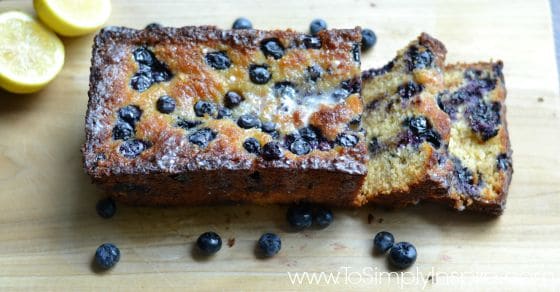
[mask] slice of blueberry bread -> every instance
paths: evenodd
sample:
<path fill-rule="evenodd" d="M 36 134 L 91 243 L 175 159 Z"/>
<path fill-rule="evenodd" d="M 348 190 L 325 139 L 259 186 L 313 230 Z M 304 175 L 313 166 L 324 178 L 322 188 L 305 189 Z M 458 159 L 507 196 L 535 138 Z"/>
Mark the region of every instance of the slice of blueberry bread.
<path fill-rule="evenodd" d="M 362 72 L 363 86 L 364 112 L 362 122 L 365 129 L 369 155 L 368 174 L 362 191 L 368 202 L 393 206 L 401 206 L 417 202 L 429 196 L 442 196 L 447 194 L 447 176 L 452 166 L 446 158 L 446 150 L 449 139 L 450 124 L 449 117 L 438 106 L 436 99 L 438 93 L 443 90 L 443 66 L 446 50 L 441 42 L 424 33 L 397 54 L 396 58 L 382 68 Z"/>
<path fill-rule="evenodd" d="M 506 119 L 506 109 L 505 105 L 506 91 L 502 71 L 503 63 L 499 61 L 494 63 L 457 64 L 445 66 L 445 90 L 438 95 L 438 106 L 451 117 L 451 131 L 448 152 L 454 167 L 450 182 L 449 197 L 444 199 L 458 210 L 470 209 L 493 214 L 501 214 L 504 208 L 512 171 L 511 151 Z"/>
<path fill-rule="evenodd" d="M 360 58 L 360 30 L 326 30 L 311 36 L 292 31 L 222 30 L 212 27 L 185 27 L 181 28 L 153 27 L 141 30 L 111 26 L 101 31 L 94 40 L 88 107 L 86 118 L 86 141 L 82 149 L 85 168 L 95 183 L 121 201 L 139 204 L 209 204 L 230 202 L 285 203 L 303 200 L 334 205 L 359 206 L 364 200 L 360 192 L 366 173 L 367 148 L 364 137 L 356 125 L 362 113 Z"/>

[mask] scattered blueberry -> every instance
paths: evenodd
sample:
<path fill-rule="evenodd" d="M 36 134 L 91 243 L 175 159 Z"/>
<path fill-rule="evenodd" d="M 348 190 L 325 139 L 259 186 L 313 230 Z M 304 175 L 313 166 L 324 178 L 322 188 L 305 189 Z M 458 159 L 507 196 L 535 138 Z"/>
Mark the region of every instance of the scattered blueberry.
<path fill-rule="evenodd" d="M 281 145 L 277 142 L 270 142 L 266 144 L 265 144 L 263 148 L 262 154 L 265 160 L 276 160 L 281 159 L 284 155 L 283 151 L 280 146 Z"/>
<path fill-rule="evenodd" d="M 249 19 L 242 17 L 240 17 L 235 20 L 232 26 L 232 29 L 252 29 L 253 27 L 251 22 Z"/>
<path fill-rule="evenodd" d="M 98 266 L 103 269 L 110 269 L 118 263 L 120 259 L 120 251 L 117 246 L 111 243 L 104 243 L 97 248 L 95 255 L 95 260 Z"/>
<path fill-rule="evenodd" d="M 314 19 L 310 24 L 309 30 L 312 36 L 313 35 L 317 35 L 319 31 L 326 30 L 327 28 L 327 24 L 325 20 L 321 19 Z"/>
<path fill-rule="evenodd" d="M 362 39 L 361 46 L 364 51 L 371 49 L 376 43 L 377 39 L 376 34 L 370 29 L 366 29 L 368 28 L 364 29 L 361 31 Z"/>
<path fill-rule="evenodd" d="M 206 115 L 213 116 L 216 112 L 216 106 L 211 102 L 200 100 L 194 105 L 194 109 L 196 116 L 200 117 L 204 117 Z"/>
<path fill-rule="evenodd" d="M 145 72 L 141 72 L 134 74 L 132 78 L 131 79 L 131 87 L 136 90 L 140 92 L 142 92 L 149 88 L 152 85 L 153 81 L 151 76 L 152 75 Z"/>
<path fill-rule="evenodd" d="M 425 117 L 419 116 L 421 117 L 413 117 L 409 119 L 409 127 L 412 131 L 413 133 L 417 135 L 421 135 L 425 133 L 428 130 L 429 126 L 427 121 Z"/>
<path fill-rule="evenodd" d="M 203 128 L 198 130 L 192 134 L 188 137 L 189 142 L 204 148 L 205 147 L 209 144 L 209 142 L 215 139 L 217 135 L 216 132 L 215 132 L 208 128 Z"/>
<path fill-rule="evenodd" d="M 412 81 L 411 81 L 399 86 L 397 89 L 397 93 L 404 99 L 409 99 L 414 96 L 418 94 L 423 91 L 423 86 L 416 83 Z"/>
<path fill-rule="evenodd" d="M 156 103 L 157 110 L 162 113 L 167 114 L 171 113 L 175 110 L 176 104 L 175 99 L 170 96 L 166 95 L 164 95 L 159 98 Z"/>
<path fill-rule="evenodd" d="M 280 251 L 281 247 L 281 240 L 279 236 L 275 234 L 271 233 L 265 233 L 259 238 L 258 243 L 258 247 L 261 252 L 267 257 L 271 257 L 275 255 Z"/>
<path fill-rule="evenodd" d="M 320 49 L 322 45 L 321 41 L 318 37 L 312 36 L 305 36 L 303 39 L 303 43 L 306 49 Z"/>
<path fill-rule="evenodd" d="M 479 136 L 482 141 L 486 141 L 493 137 L 497 135 L 499 131 L 500 119 L 500 112 L 501 106 L 499 102 L 495 102 L 490 105 L 482 100 L 478 100 L 475 104 L 469 106 L 466 112 L 467 117 L 471 128 L 473 132 Z"/>
<path fill-rule="evenodd" d="M 138 106 L 133 105 L 129 105 L 119 109 L 118 113 L 118 117 L 123 120 L 132 125 L 133 125 L 140 120 L 142 112 Z"/>
<path fill-rule="evenodd" d="M 122 143 L 119 148 L 119 152 L 124 156 L 128 158 L 133 158 L 137 156 L 147 148 L 147 147 L 146 143 L 140 140 L 136 139 L 131 139 L 133 140 L 127 140 Z"/>
<path fill-rule="evenodd" d="M 417 252 L 414 246 L 407 242 L 401 242 L 394 244 L 390 251 L 389 256 L 390 263 L 395 267 L 401 269 L 405 269 L 411 266 L 416 260 L 417 256 Z"/>
<path fill-rule="evenodd" d="M 148 24 L 145 28 L 145 29 L 149 30 L 158 29 L 156 28 L 161 28 L 162 26 L 161 24 L 157 23 L 152 23 Z"/>
<path fill-rule="evenodd" d="M 233 108 L 237 106 L 242 102 L 244 98 L 238 93 L 234 91 L 228 91 L 224 97 L 224 102 L 225 106 L 229 108 Z"/>
<path fill-rule="evenodd" d="M 238 120 L 237 123 L 241 128 L 246 129 L 254 128 L 258 128 L 262 125 L 258 117 L 254 115 L 250 114 L 244 114 L 246 115 L 241 115 Z"/>
<path fill-rule="evenodd" d="M 261 148 L 258 140 L 254 138 L 249 138 L 244 141 L 243 146 L 249 153 L 259 154 Z"/>
<path fill-rule="evenodd" d="M 315 212 L 313 220 L 314 220 L 315 225 L 316 225 L 320 228 L 325 228 L 329 226 L 333 221 L 334 217 L 332 211 L 328 209 L 322 207 L 318 207 Z"/>
<path fill-rule="evenodd" d="M 358 78 L 351 78 L 353 79 L 346 80 L 341 82 L 340 87 L 350 93 L 360 93 L 361 89 L 361 80 Z"/>
<path fill-rule="evenodd" d="M 205 232 L 198 237 L 197 242 L 197 247 L 204 253 L 209 255 L 217 252 L 221 249 L 222 243 L 221 237 L 216 233 L 214 232 Z"/>
<path fill-rule="evenodd" d="M 308 127 L 304 127 L 299 129 L 298 132 L 299 134 L 305 141 L 310 142 L 316 141 L 319 137 L 319 133 L 318 135 L 319 130 L 313 127 L 309 126 Z"/>
<path fill-rule="evenodd" d="M 152 68 L 151 77 L 154 82 L 162 82 L 169 81 L 172 77 L 172 75 L 167 66 L 162 63 L 157 62 Z"/>
<path fill-rule="evenodd" d="M 223 70 L 229 68 L 231 65 L 231 61 L 227 55 L 225 51 L 220 51 L 216 52 L 213 52 L 207 53 L 205 58 L 208 65 L 209 65 L 213 68 L 219 70 Z"/>
<path fill-rule="evenodd" d="M 99 216 L 103 218 L 109 218 L 113 217 L 116 212 L 116 204 L 115 202 L 112 198 L 108 197 L 98 201 L 96 205 L 96 210 Z"/>
<path fill-rule="evenodd" d="M 315 82 L 320 78 L 323 73 L 323 72 L 322 68 L 318 65 L 312 65 L 314 66 L 309 66 L 307 69 L 308 77 L 311 81 Z"/>
<path fill-rule="evenodd" d="M 272 76 L 268 69 L 268 65 L 250 65 L 249 68 L 249 76 L 251 81 L 256 84 L 265 84 L 270 80 Z"/>
<path fill-rule="evenodd" d="M 381 231 L 375 235 L 373 242 L 374 244 L 374 248 L 377 252 L 384 253 L 392 247 L 394 243 L 394 236 L 390 233 L 386 231 Z"/>
<path fill-rule="evenodd" d="M 226 117 L 230 117 L 232 116 L 232 112 L 229 108 L 223 107 L 221 107 L 218 111 L 217 119 L 222 119 Z"/>
<path fill-rule="evenodd" d="M 270 38 L 272 39 L 266 39 L 261 42 L 261 49 L 266 58 L 267 57 L 271 56 L 275 59 L 281 59 L 284 54 L 284 48 L 283 46 L 278 39 L 274 38 Z"/>
<path fill-rule="evenodd" d="M 311 152 L 311 147 L 309 143 L 303 139 L 297 139 L 292 143 L 290 145 L 289 150 L 293 153 L 297 155 L 303 155 L 307 154 Z"/>
<path fill-rule="evenodd" d="M 287 220 L 292 227 L 297 230 L 302 230 L 308 228 L 312 225 L 313 217 L 312 208 L 307 204 L 299 204 L 290 206 L 287 212 Z"/>
<path fill-rule="evenodd" d="M 359 139 L 356 135 L 345 133 L 341 133 L 336 139 L 337 144 L 338 144 L 344 147 L 353 147 L 357 144 L 358 144 Z"/>
<path fill-rule="evenodd" d="M 117 120 L 117 122 L 115 126 L 112 131 L 114 140 L 126 140 L 134 136 L 134 128 L 129 123 L 119 120 Z"/>

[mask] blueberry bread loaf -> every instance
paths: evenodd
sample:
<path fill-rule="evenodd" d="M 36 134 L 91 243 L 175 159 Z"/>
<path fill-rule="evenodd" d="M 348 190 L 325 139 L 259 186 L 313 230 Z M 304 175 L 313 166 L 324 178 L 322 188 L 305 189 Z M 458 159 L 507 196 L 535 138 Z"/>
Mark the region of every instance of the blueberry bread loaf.
<path fill-rule="evenodd" d="M 496 214 L 501 214 L 505 206 L 507 193 L 512 173 L 511 151 L 507 127 L 505 102 L 506 92 L 502 71 L 503 63 L 499 61 L 494 63 L 458 64 L 445 66 L 445 90 L 438 95 L 438 106 L 451 117 L 451 131 L 448 151 L 450 159 L 454 166 L 450 181 L 449 196 L 442 200 L 448 202 L 458 210 L 470 209 L 487 213 Z"/>
<path fill-rule="evenodd" d="M 284 203 L 303 200 L 334 205 L 359 206 L 364 200 L 360 192 L 366 173 L 367 148 L 363 134 L 356 126 L 362 113 L 360 58 L 360 30 L 326 30 L 313 37 L 292 31 L 220 30 L 213 27 L 149 28 L 144 30 L 110 27 L 101 31 L 94 40 L 88 107 L 86 118 L 86 141 L 82 149 L 85 169 L 95 182 L 120 201 L 137 204 L 163 205 L 224 203 L 229 202 Z"/>
<path fill-rule="evenodd" d="M 449 117 L 437 106 L 436 95 L 443 90 L 443 66 L 446 50 L 441 42 L 424 33 L 397 54 L 396 58 L 382 68 L 366 71 L 362 74 L 363 86 L 364 112 L 362 122 L 366 131 L 369 157 L 367 178 L 362 191 L 368 202 L 399 207 L 416 202 L 429 196 L 445 196 L 448 188 L 447 176 L 451 169 L 451 165 L 446 158 L 446 150 L 449 139 L 450 124 Z"/>

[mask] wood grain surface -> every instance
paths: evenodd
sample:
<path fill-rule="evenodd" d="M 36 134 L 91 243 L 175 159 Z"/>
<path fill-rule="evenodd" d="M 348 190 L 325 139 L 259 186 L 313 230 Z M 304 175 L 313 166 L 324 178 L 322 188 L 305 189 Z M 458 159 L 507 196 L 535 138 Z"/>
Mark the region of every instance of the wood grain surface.
<path fill-rule="evenodd" d="M 160 209 L 120 206 L 115 217 L 105 220 L 96 215 L 94 205 L 103 194 L 92 185 L 82 169 L 79 147 L 83 142 L 92 36 L 62 39 L 66 46 L 66 63 L 62 72 L 48 87 L 36 94 L 19 96 L 0 91 L 0 290 L 137 290 L 141 288 L 152 290 L 286 290 L 307 289 L 337 291 L 353 289 L 385 290 L 408 289 L 484 291 L 493 290 L 558 290 L 560 286 L 560 122 L 559 118 L 560 98 L 549 4 L 547 0 L 529 1 L 494 0 L 426 1 L 383 0 L 355 1 L 261 1 L 153 0 L 113 1 L 113 12 L 108 24 L 140 28 L 153 21 L 172 26 L 212 24 L 228 28 L 237 16 L 248 16 L 256 27 L 265 29 L 289 27 L 304 31 L 313 18 L 322 17 L 333 27 L 370 26 L 378 35 L 377 47 L 363 57 L 363 68 L 385 64 L 402 47 L 424 30 L 446 43 L 449 62 L 500 59 L 504 61 L 508 96 L 507 103 L 515 171 L 505 214 L 496 219 L 470 214 L 458 214 L 441 207 L 427 204 L 396 211 L 367 207 L 357 210 L 335 210 L 335 222 L 329 229 L 290 233 L 285 222 L 285 207 L 234 206 Z M 416 245 L 419 255 L 417 263 L 404 274 L 389 274 L 386 258 L 372 255 L 372 235 L 381 230 L 389 230 L 401 241 L 410 241 Z M 91 264 L 96 247 L 106 241 L 117 243 L 122 253 L 121 262 L 109 273 L 97 273 Z M 225 241 L 222 250 L 211 259 L 199 258 L 193 251 L 193 244 L 199 234 L 209 230 L 217 231 Z M 255 258 L 254 251 L 256 239 L 267 230 L 282 235 L 283 249 L 276 257 L 266 260 Z M 0 12 L 17 9 L 33 13 L 31 0 L 0 0 Z M 292 283 L 296 274 L 305 277 L 304 271 L 308 276 L 331 277 L 331 281 Z M 232 248 L 225 244 L 229 238 L 236 239 Z"/>

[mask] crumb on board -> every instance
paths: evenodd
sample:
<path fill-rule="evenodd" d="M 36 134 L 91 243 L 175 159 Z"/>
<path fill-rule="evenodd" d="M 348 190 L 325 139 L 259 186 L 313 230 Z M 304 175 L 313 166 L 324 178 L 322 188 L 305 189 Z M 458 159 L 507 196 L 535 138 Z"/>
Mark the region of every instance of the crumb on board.
<path fill-rule="evenodd" d="M 367 219 L 368 224 L 371 224 L 375 218 L 373 214 L 369 213 Z"/>
<path fill-rule="evenodd" d="M 229 238 L 227 242 L 228 247 L 230 247 L 230 248 L 234 245 L 236 240 L 234 239 L 236 238 Z"/>

